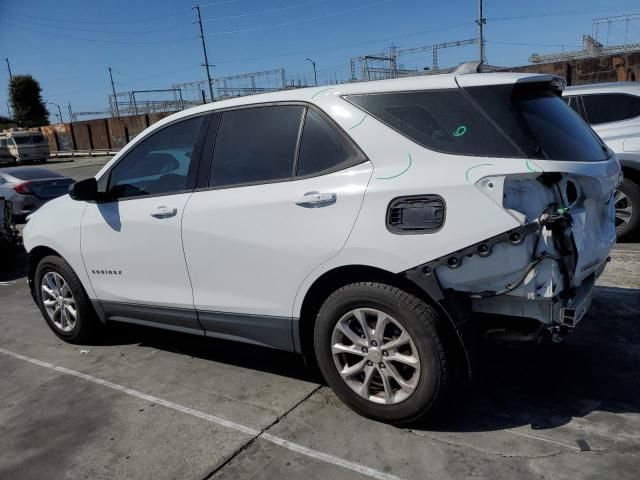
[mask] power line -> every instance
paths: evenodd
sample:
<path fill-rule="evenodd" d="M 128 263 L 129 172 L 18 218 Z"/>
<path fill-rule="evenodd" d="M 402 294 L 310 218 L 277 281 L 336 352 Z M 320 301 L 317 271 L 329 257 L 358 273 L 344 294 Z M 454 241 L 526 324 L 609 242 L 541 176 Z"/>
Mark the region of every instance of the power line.
<path fill-rule="evenodd" d="M 382 1 L 371 3 L 365 5 L 323 15 L 294 21 L 248 28 L 228 31 L 216 32 L 205 35 L 207 36 L 216 36 L 257 31 L 288 26 L 310 22 L 339 15 L 345 14 L 364 9 L 389 3 L 395 0 L 382 0 Z"/>
<path fill-rule="evenodd" d="M 501 21 L 505 21 L 534 18 L 551 17 L 571 15 L 588 14 L 604 11 L 609 11 L 629 7 L 627 6 L 609 6 L 604 8 L 580 9 L 568 10 L 544 13 L 537 13 L 509 16 L 488 18 L 488 20 L 492 22 Z"/>
<path fill-rule="evenodd" d="M 372 40 L 359 42 L 312 50 L 303 50 L 284 53 L 276 55 L 255 57 L 235 58 L 231 60 L 216 60 L 217 64 L 237 63 L 296 56 L 317 53 L 322 53 L 356 47 L 365 46 L 378 43 L 388 42 L 411 37 L 461 28 L 462 27 L 469 27 L 475 24 L 472 20 L 464 23 L 452 25 L 400 35 Z"/>
<path fill-rule="evenodd" d="M 258 11 L 241 14 L 205 19 L 201 20 L 204 22 L 241 18 L 258 15 L 273 13 L 315 4 L 327 1 L 328 0 L 314 0 L 303 3 L 300 3 L 292 5 L 276 8 Z"/>
<path fill-rule="evenodd" d="M 158 29 L 129 31 L 105 30 L 90 28 L 82 28 L 66 26 L 62 27 L 53 23 L 46 23 L 29 21 L 26 25 L 34 25 L 49 28 L 64 28 L 65 30 L 97 33 L 120 34 L 141 34 L 156 33 L 175 30 L 187 27 L 191 25 L 186 24 Z M 19 19 L 11 18 L 7 18 L 13 22 L 19 22 Z"/>
<path fill-rule="evenodd" d="M 101 25 L 110 24 L 112 25 L 121 24 L 142 23 L 170 18 L 174 18 L 178 16 L 183 15 L 190 11 L 190 9 L 186 9 L 175 13 L 156 17 L 147 17 L 143 19 L 120 21 L 102 21 L 80 20 L 75 20 L 37 16 L 24 13 L 14 12 L 3 8 L 0 13 L 7 13 L 23 17 L 65 23 L 88 24 L 96 24 Z M 240 0 L 232 0 L 236 2 Z"/>
<path fill-rule="evenodd" d="M 546 47 L 565 47 L 578 48 L 582 48 L 582 45 L 560 44 L 538 43 L 515 42 L 503 41 L 495 41 L 485 40 L 486 43 L 496 44 L 503 45 L 526 46 L 530 46 L 535 47 L 539 46 Z"/>
<path fill-rule="evenodd" d="M 151 45 L 173 43 L 177 43 L 193 39 L 198 37 L 193 36 L 171 39 L 147 41 L 127 40 L 121 40 L 123 41 L 116 40 L 91 38 L 70 36 L 62 34 L 43 31 L 9 23 L 4 23 L 9 27 L 34 33 L 72 40 L 93 42 L 100 43 L 108 43 L 129 45 L 134 44 L 146 44 Z"/>
<path fill-rule="evenodd" d="M 206 4 L 202 4 L 198 5 L 201 7 L 207 7 L 216 6 L 233 3 L 236 3 L 242 0 L 222 0 L 224 1 L 220 1 Z"/>

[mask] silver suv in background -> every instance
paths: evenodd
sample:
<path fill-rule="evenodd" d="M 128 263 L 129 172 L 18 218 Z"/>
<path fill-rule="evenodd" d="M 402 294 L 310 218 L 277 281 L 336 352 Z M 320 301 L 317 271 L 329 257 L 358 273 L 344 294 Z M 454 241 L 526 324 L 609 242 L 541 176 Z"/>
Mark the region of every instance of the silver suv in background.
<path fill-rule="evenodd" d="M 616 207 L 616 225 L 617 235 L 620 240 L 629 240 L 640 235 L 640 82 L 618 82 L 568 87 L 562 94 L 569 105 L 585 119 L 605 142 L 617 155 L 623 169 L 624 181 L 615 195 Z"/>

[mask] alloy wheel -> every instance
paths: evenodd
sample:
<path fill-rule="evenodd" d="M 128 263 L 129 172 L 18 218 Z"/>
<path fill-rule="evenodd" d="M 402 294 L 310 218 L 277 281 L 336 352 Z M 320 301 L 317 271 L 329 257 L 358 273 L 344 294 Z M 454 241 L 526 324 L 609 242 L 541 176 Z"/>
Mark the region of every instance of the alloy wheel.
<path fill-rule="evenodd" d="M 72 331 L 76 325 L 78 316 L 75 299 L 69 286 L 62 276 L 56 272 L 50 271 L 43 276 L 41 283 L 42 300 L 47 314 L 54 326 L 59 330 L 66 333 Z"/>
<path fill-rule="evenodd" d="M 620 190 L 615 190 L 614 193 L 615 217 L 615 222 L 616 230 L 619 231 L 625 228 L 631 220 L 633 212 L 633 206 L 628 196 Z"/>
<path fill-rule="evenodd" d="M 416 390 L 420 374 L 420 360 L 416 346 L 409 334 L 396 319 L 382 311 L 370 308 L 358 308 L 347 313 L 340 318 L 333 329 L 331 341 L 331 349 L 335 365 L 344 382 L 356 393 L 371 402 L 390 405 L 399 403 L 407 399 Z"/>

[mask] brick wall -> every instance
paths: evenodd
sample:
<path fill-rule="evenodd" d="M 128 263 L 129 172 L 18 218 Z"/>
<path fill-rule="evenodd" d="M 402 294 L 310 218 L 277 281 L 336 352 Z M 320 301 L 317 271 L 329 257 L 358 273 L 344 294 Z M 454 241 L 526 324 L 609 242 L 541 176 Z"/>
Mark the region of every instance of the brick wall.
<path fill-rule="evenodd" d="M 640 52 L 633 53 L 596 57 L 575 60 L 542 64 L 535 64 L 504 69 L 510 71 L 533 73 L 543 73 L 559 75 L 567 79 L 569 85 L 623 81 L 640 81 Z"/>

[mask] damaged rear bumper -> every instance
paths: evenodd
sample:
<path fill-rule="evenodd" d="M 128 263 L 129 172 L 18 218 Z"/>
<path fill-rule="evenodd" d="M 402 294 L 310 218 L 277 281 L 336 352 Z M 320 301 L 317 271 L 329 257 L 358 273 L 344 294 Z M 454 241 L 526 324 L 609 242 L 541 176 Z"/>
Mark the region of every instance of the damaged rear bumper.
<path fill-rule="evenodd" d="M 454 271 L 463 266 L 465 262 L 478 261 L 487 262 L 484 268 L 490 272 L 496 264 L 489 259 L 495 251 L 501 258 L 513 258 L 508 249 L 518 250 L 537 243 L 545 228 L 545 223 L 536 221 L 508 231 L 465 248 L 403 272 L 404 275 L 442 305 L 457 328 L 461 331 L 471 318 L 470 312 L 536 320 L 558 341 L 561 334 L 576 326 L 584 316 L 590 307 L 593 288 L 597 279 L 603 271 L 609 259 L 605 258 L 595 267 L 594 271 L 577 286 L 572 283 L 573 278 L 572 271 L 576 264 L 577 251 L 565 251 L 563 257 L 555 256 L 542 256 L 534 260 L 530 257 L 529 267 L 520 273 L 521 279 L 514 282 L 503 291 L 492 291 L 472 292 L 443 287 L 442 283 L 443 272 Z M 535 268 L 544 261 L 554 263 L 561 278 L 559 285 L 565 286 L 548 296 L 531 294 L 517 295 L 510 294 L 520 286 L 530 276 L 535 276 Z M 559 267 L 564 262 L 564 268 Z"/>

